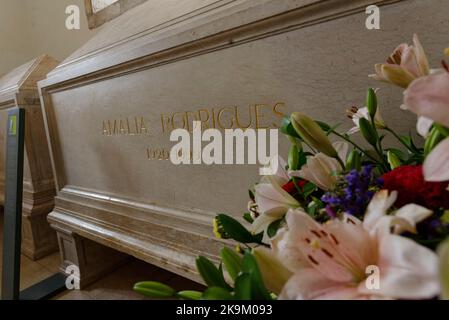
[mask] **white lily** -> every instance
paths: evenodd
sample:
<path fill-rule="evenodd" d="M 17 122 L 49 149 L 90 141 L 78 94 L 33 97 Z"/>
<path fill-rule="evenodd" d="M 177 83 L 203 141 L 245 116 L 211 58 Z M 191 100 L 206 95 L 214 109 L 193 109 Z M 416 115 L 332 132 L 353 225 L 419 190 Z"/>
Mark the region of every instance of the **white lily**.
<path fill-rule="evenodd" d="M 418 134 L 425 138 L 427 138 L 431 128 L 434 122 L 433 120 L 425 117 L 419 116 L 417 122 L 417 130 Z"/>
<path fill-rule="evenodd" d="M 315 184 L 317 186 L 323 190 L 329 190 L 334 186 L 338 178 L 338 173 L 343 169 L 340 163 L 334 158 L 328 156 L 323 153 L 319 153 L 314 156 L 308 158 L 306 164 L 298 171 L 292 171 L 288 173 L 292 176 L 300 177 Z M 332 144 L 342 161 L 346 161 L 349 148 L 348 144 L 343 142 L 336 142 Z"/>
<path fill-rule="evenodd" d="M 348 131 L 347 134 L 353 134 L 359 131 L 360 129 L 360 124 L 359 126 L 360 119 L 364 118 L 368 120 L 370 120 L 369 112 L 367 107 L 360 108 L 354 107 L 353 107 L 347 111 L 348 117 L 351 118 L 355 125 L 355 126 Z M 381 115 L 380 108 L 377 108 L 377 110 L 375 116 L 375 124 L 377 128 L 381 129 L 386 127 L 385 121 L 383 119 Z"/>
<path fill-rule="evenodd" d="M 252 224 L 252 232 L 255 234 L 262 232 L 273 222 L 283 217 L 288 210 L 292 208 L 298 208 L 300 205 L 298 201 L 282 188 L 282 186 L 289 182 L 290 178 L 285 169 L 286 167 L 286 161 L 279 157 L 279 163 L 277 172 L 271 176 L 265 176 L 262 178 L 260 183 L 255 186 L 255 201 L 258 207 L 258 211 L 260 215 L 256 218 Z"/>
<path fill-rule="evenodd" d="M 413 233 L 416 233 L 416 224 L 424 220 L 432 215 L 433 211 L 421 206 L 414 204 L 408 204 L 389 215 L 387 213 L 396 200 L 398 195 L 396 191 L 389 193 L 388 190 L 382 190 L 374 195 L 367 209 L 364 219 L 363 224 L 366 229 L 375 232 L 390 232 L 391 227 L 393 227 L 393 233 L 400 234 L 406 231 Z"/>

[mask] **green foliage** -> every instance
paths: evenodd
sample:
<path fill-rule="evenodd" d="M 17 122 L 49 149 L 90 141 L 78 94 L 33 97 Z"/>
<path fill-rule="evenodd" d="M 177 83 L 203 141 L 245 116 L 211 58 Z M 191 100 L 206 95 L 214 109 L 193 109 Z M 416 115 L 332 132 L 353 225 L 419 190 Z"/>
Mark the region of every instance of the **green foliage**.
<path fill-rule="evenodd" d="M 399 158 L 397 157 L 395 153 L 390 150 L 387 154 L 388 162 L 389 163 L 392 170 L 397 168 L 401 166 L 401 162 Z"/>
<path fill-rule="evenodd" d="M 205 282 L 209 287 L 215 286 L 230 289 L 229 285 L 225 281 L 221 267 L 217 268 L 212 262 L 203 256 L 199 256 L 196 260 L 196 266 L 198 271 Z"/>
<path fill-rule="evenodd" d="M 261 244 L 263 234 L 257 235 L 253 235 L 242 225 L 238 221 L 231 217 L 224 214 L 221 214 L 216 216 L 217 221 L 223 229 L 225 233 L 228 237 L 237 241 L 241 243 L 256 243 Z"/>
<path fill-rule="evenodd" d="M 221 251 L 221 257 L 225 268 L 233 280 L 235 281 L 239 274 L 242 268 L 243 261 L 242 257 L 232 250 L 227 247 L 223 247 Z"/>
<path fill-rule="evenodd" d="M 141 294 L 149 297 L 161 299 L 162 298 L 170 298 L 175 296 L 176 292 L 174 289 L 166 285 L 159 282 L 149 281 L 143 281 L 145 282 L 140 282 L 135 284 L 133 290 Z"/>
<path fill-rule="evenodd" d="M 352 150 L 349 154 L 346 163 L 346 169 L 351 170 L 355 169 L 355 170 L 359 171 L 361 169 L 362 165 L 362 161 L 361 157 L 360 152 L 356 150 Z"/>
<path fill-rule="evenodd" d="M 371 123 L 367 119 L 363 118 L 362 117 L 359 121 L 360 130 L 363 136 L 367 142 L 376 148 L 377 148 L 378 140 L 378 136 L 375 129 Z"/>
<path fill-rule="evenodd" d="M 203 293 L 198 291 L 186 290 L 185 290 L 177 293 L 176 296 L 181 299 L 188 300 L 200 300 L 202 297 Z"/>
<path fill-rule="evenodd" d="M 271 300 L 272 298 L 265 286 L 263 279 L 256 261 L 254 257 L 251 253 L 247 252 L 244 257 L 243 260 L 242 272 L 249 275 L 251 279 L 251 299 L 256 300 Z"/>
<path fill-rule="evenodd" d="M 267 235 L 271 238 L 275 236 L 278 230 L 281 226 L 282 223 L 284 219 L 283 218 L 278 220 L 277 220 L 273 222 L 268 226 L 267 231 Z"/>
<path fill-rule="evenodd" d="M 243 217 L 245 221 L 246 221 L 252 224 L 254 221 L 254 220 L 249 212 L 245 213 L 244 213 Z"/>
<path fill-rule="evenodd" d="M 424 148 L 424 155 L 428 155 L 441 141 L 445 139 L 445 137 L 442 133 L 438 128 L 434 126 L 431 130 L 429 135 L 427 139 L 426 140 Z"/>
<path fill-rule="evenodd" d="M 205 290 L 205 291 L 202 296 L 203 301 L 204 300 L 231 300 L 234 298 L 233 297 L 229 291 L 220 287 L 216 287 L 212 286 Z"/>
<path fill-rule="evenodd" d="M 248 273 L 242 273 L 236 278 L 235 283 L 235 299 L 240 300 L 250 300 L 252 297 L 252 278 L 250 274 Z"/>

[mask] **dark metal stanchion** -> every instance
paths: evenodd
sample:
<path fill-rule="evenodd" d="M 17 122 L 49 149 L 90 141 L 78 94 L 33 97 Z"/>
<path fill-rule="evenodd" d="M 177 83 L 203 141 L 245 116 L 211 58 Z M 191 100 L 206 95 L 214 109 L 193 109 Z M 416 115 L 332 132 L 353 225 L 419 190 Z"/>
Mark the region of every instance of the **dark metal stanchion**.
<path fill-rule="evenodd" d="M 8 113 L 8 119 L 6 137 L 7 144 L 6 149 L 5 188 L 4 220 L 3 243 L 3 256 L 2 279 L 1 298 L 4 300 L 35 300 L 48 298 L 64 290 L 65 286 L 65 277 L 60 274 L 56 274 L 20 292 L 20 269 L 21 247 L 22 205 L 23 175 L 23 168 L 25 124 L 25 110 L 18 108 L 13 108 Z"/>
<path fill-rule="evenodd" d="M 3 248 L 2 290 L 2 299 L 9 300 L 17 300 L 20 296 L 20 272 L 21 238 L 22 206 L 23 170 L 24 140 L 24 127 L 25 113 L 23 109 L 15 108 L 8 112 L 8 119 L 6 137 L 7 144 L 6 149 L 5 188 L 4 221 Z"/>

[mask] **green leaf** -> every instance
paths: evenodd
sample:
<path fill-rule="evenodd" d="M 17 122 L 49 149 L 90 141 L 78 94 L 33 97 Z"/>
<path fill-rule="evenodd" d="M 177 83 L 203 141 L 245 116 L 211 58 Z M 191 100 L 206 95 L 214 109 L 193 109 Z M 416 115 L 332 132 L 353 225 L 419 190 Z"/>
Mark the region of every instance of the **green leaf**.
<path fill-rule="evenodd" d="M 401 166 L 402 164 L 398 157 L 390 150 L 387 154 L 388 163 L 389 163 L 392 170 L 393 170 Z"/>
<path fill-rule="evenodd" d="M 312 194 L 316 189 L 317 188 L 316 185 L 310 182 L 308 182 L 304 185 L 303 190 L 303 194 L 305 198 L 306 198 Z"/>
<path fill-rule="evenodd" d="M 367 142 L 374 146 L 377 146 L 378 136 L 375 130 L 372 125 L 368 120 L 364 118 L 360 118 L 359 121 L 360 130 L 363 136 Z"/>
<path fill-rule="evenodd" d="M 241 273 L 237 278 L 235 282 L 235 298 L 239 300 L 251 300 L 252 296 L 251 297 L 251 293 L 252 287 L 251 289 L 252 282 L 251 275 L 247 273 Z"/>
<path fill-rule="evenodd" d="M 449 128 L 448 128 L 436 123 L 434 123 L 434 127 L 446 138 L 447 137 L 449 137 Z"/>
<path fill-rule="evenodd" d="M 377 111 L 377 97 L 375 92 L 374 89 L 370 88 L 368 91 L 367 95 L 366 104 L 371 119 L 374 119 Z"/>
<path fill-rule="evenodd" d="M 282 218 L 271 223 L 270 224 L 267 229 L 267 235 L 271 238 L 275 236 L 277 232 L 280 227 L 283 220 Z"/>
<path fill-rule="evenodd" d="M 389 148 L 391 149 L 387 150 L 395 154 L 395 156 L 399 158 L 402 162 L 406 160 L 407 158 L 405 153 L 398 149 L 393 148 Z"/>
<path fill-rule="evenodd" d="M 245 213 L 244 213 L 243 217 L 245 221 L 250 222 L 248 223 L 253 223 L 254 221 L 254 220 L 249 212 Z"/>
<path fill-rule="evenodd" d="M 252 200 L 256 199 L 255 198 L 254 192 L 252 190 L 248 190 L 249 194 L 249 198 Z"/>
<path fill-rule="evenodd" d="M 424 154 L 427 155 L 446 137 L 434 126 L 431 130 L 429 135 L 425 142 L 424 150 Z"/>
<path fill-rule="evenodd" d="M 261 243 L 261 236 L 256 236 L 252 234 L 243 226 L 238 221 L 231 217 L 223 214 L 219 214 L 216 218 L 223 228 L 226 234 L 231 238 L 239 242 L 244 243 Z"/>
<path fill-rule="evenodd" d="M 314 121 L 320 126 L 322 130 L 328 133 L 329 132 L 332 130 L 332 127 L 326 123 L 322 121 L 316 121 L 318 120 Z"/>
<path fill-rule="evenodd" d="M 143 281 L 145 282 L 140 282 L 135 284 L 133 288 L 133 290 L 141 294 L 149 297 L 161 299 L 162 298 L 170 298 L 174 296 L 175 296 L 176 292 L 174 289 L 166 285 L 159 282 L 149 281 Z"/>
<path fill-rule="evenodd" d="M 199 256 L 196 260 L 196 265 L 197 269 L 201 276 L 204 280 L 207 285 L 211 287 L 214 286 L 230 289 L 229 285 L 225 282 L 222 271 L 218 268 L 209 260 L 203 256 Z"/>
<path fill-rule="evenodd" d="M 300 151 L 299 154 L 298 170 L 299 169 L 303 168 L 301 167 L 304 166 L 307 162 L 307 155 L 304 151 Z"/>
<path fill-rule="evenodd" d="M 251 253 L 247 252 L 243 259 L 243 265 L 242 269 L 243 273 L 248 273 L 251 277 L 252 299 L 259 300 L 270 300 L 272 299 L 270 294 L 266 288 L 264 284 L 263 279 L 256 261 L 254 257 Z"/>
<path fill-rule="evenodd" d="M 200 300 L 203 294 L 202 292 L 189 290 L 183 290 L 185 291 L 181 291 L 176 294 L 179 298 L 187 300 Z"/>
<path fill-rule="evenodd" d="M 226 290 L 220 287 L 208 287 L 210 288 L 206 289 L 202 296 L 202 299 L 207 300 L 232 300 L 233 298 L 231 294 Z"/>
<path fill-rule="evenodd" d="M 349 169 L 354 169 L 358 171 L 361 169 L 361 165 L 362 166 L 360 153 L 356 150 L 352 150 L 347 159 L 346 164 L 346 168 Z"/>
<path fill-rule="evenodd" d="M 238 276 L 241 271 L 242 267 L 243 261 L 242 257 L 232 250 L 227 247 L 223 247 L 221 251 L 221 257 L 224 265 L 227 271 L 233 280 L 235 280 Z"/>

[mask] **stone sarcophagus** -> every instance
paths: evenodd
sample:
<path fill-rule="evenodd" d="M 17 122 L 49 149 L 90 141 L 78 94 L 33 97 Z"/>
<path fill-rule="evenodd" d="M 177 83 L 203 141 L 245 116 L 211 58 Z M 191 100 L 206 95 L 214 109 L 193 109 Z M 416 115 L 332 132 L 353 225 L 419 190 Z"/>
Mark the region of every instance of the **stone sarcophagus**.
<path fill-rule="evenodd" d="M 15 69 L 0 79 L 0 199 L 2 206 L 4 202 L 4 192 L 6 136 L 6 128 L 9 108 L 19 107 L 25 109 L 26 119 L 24 165 L 22 239 L 22 253 L 34 260 L 42 257 L 57 250 L 56 234 L 50 227 L 46 218 L 48 213 L 53 209 L 55 190 L 52 170 L 37 86 L 37 81 L 44 79 L 49 72 L 60 63 L 53 58 L 44 55 L 29 62 Z"/>
<path fill-rule="evenodd" d="M 380 85 L 367 79 L 375 63 L 383 61 L 398 44 L 411 38 L 415 31 L 432 53 L 441 52 L 433 43 L 444 43 L 445 35 L 434 32 L 434 25 L 447 29 L 449 23 L 445 13 L 449 6 L 446 0 L 420 1 L 326 0 L 153 0 L 147 1 L 104 25 L 92 39 L 59 66 L 44 80 L 39 83 L 57 190 L 55 208 L 48 218 L 57 233 L 65 265 L 79 265 L 82 284 L 89 281 L 122 259 L 115 251 L 126 253 L 193 279 L 199 279 L 193 263 L 199 253 L 214 259 L 222 243 L 213 236 L 211 225 L 215 214 L 221 212 L 240 216 L 246 209 L 248 187 L 260 179 L 258 165 L 175 165 L 169 160 L 170 132 L 178 128 L 190 129 L 194 120 L 200 121 L 203 128 L 231 129 L 243 128 L 276 129 L 283 115 L 298 110 L 332 123 L 341 122 L 350 128 L 344 113 L 348 106 L 362 103 L 367 87 Z M 416 120 L 409 114 L 400 114 L 384 108 L 384 115 L 405 133 Z M 380 30 L 368 30 L 366 7 L 373 4 L 380 5 Z M 387 88 L 381 90 L 382 101 L 395 108 L 400 106 L 401 94 Z M 280 137 L 280 153 L 286 153 Z"/>

